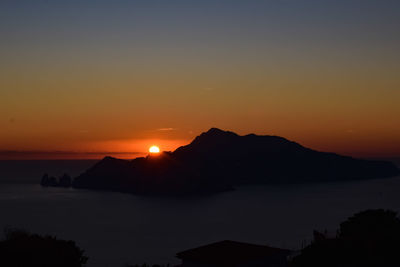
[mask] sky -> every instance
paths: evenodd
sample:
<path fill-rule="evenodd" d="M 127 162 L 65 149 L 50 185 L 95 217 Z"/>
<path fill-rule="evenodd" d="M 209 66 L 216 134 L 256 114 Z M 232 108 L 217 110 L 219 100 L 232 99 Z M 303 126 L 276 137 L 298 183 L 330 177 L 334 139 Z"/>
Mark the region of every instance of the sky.
<path fill-rule="evenodd" d="M 383 157 L 400 156 L 400 1 L 365 0 L 305 1 L 290 0 L 264 1 L 260 0 L 232 1 L 187 1 L 57 0 L 10 0 L 0 0 L 0 159 L 17 158 L 85 158 L 100 154 L 120 153 L 132 157 L 137 153 L 144 153 L 153 144 L 164 150 L 173 150 L 211 127 L 215 127 L 243 134 L 251 133 L 282 136 L 314 149 L 362 157 Z"/>

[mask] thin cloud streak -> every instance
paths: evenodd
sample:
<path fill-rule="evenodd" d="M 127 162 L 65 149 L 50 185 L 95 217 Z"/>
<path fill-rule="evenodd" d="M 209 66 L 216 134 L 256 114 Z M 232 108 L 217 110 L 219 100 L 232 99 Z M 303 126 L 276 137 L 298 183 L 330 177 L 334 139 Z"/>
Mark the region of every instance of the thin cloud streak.
<path fill-rule="evenodd" d="M 161 128 L 157 129 L 157 131 L 173 131 L 177 129 L 174 128 Z"/>

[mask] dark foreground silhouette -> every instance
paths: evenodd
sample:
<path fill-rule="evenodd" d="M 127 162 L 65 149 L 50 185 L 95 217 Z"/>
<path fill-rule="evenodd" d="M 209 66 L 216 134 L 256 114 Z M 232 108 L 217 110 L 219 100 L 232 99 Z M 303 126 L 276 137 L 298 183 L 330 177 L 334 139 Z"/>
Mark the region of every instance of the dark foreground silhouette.
<path fill-rule="evenodd" d="M 392 162 L 356 159 L 331 153 L 320 152 L 304 147 L 299 144 L 277 136 L 260 136 L 252 134 L 240 136 L 232 132 L 212 128 L 194 139 L 189 145 L 180 147 L 173 152 L 163 152 L 158 155 L 152 155 L 131 160 L 124 160 L 107 157 L 74 179 L 72 186 L 76 188 L 82 188 L 126 192 L 138 194 L 169 195 L 181 195 L 208 194 L 230 190 L 236 186 L 247 184 L 282 184 L 339 181 L 359 179 L 381 178 L 399 175 L 399 170 Z"/>
<path fill-rule="evenodd" d="M 341 223 L 336 236 L 329 238 L 327 234 L 314 231 L 314 241 L 303 249 L 297 252 L 261 245 L 251 244 L 226 240 L 179 252 L 175 255 L 182 260 L 180 267 L 189 267 L 198 266 L 209 267 L 222 266 L 226 267 L 249 266 L 301 267 L 400 267 L 400 220 L 394 211 L 378 209 L 359 212 Z"/>
<path fill-rule="evenodd" d="M 246 266 L 266 266 L 283 267 L 287 266 L 287 258 L 291 251 L 289 250 L 262 245 L 251 244 L 227 240 L 222 241 L 184 251 L 177 253 L 177 257 L 182 260 L 182 264 L 180 266 L 184 267 L 195 266 L 223 266 L 227 267 Z"/>
<path fill-rule="evenodd" d="M 356 214 L 341 224 L 337 236 L 333 238 L 329 238 L 323 234 L 314 231 L 314 240 L 312 244 L 304 248 L 299 256 L 295 257 L 292 262 L 293 267 L 318 267 L 322 266 L 329 267 L 338 267 L 342 266 L 355 267 L 367 266 L 370 267 L 378 267 L 382 266 L 389 267 L 400 266 L 400 259 L 399 255 L 400 249 L 400 221 L 395 212 L 387 210 L 368 210 Z"/>
<path fill-rule="evenodd" d="M 222 241 L 177 253 L 177 257 L 182 260 L 181 267 L 206 266 L 213 267 L 217 266 L 234 267 L 240 266 L 321 267 L 382 267 L 400 267 L 400 220 L 394 211 L 378 209 L 359 212 L 340 224 L 336 237 L 329 237 L 325 234 L 314 231 L 314 241 L 303 249 L 294 258 L 292 251 L 266 246 L 230 241 Z M 19 230 L 6 230 L 4 239 L 0 241 L 0 266 L 15 267 L 83 267 L 89 258 L 84 255 L 84 251 L 77 247 L 73 241 L 60 240 L 50 236 L 42 236 Z M 129 267 L 147 267 L 151 265 L 141 264 L 139 265 L 125 265 Z M 153 265 L 153 267 L 170 266 L 171 265 Z"/>
<path fill-rule="evenodd" d="M 83 250 L 76 246 L 75 242 L 60 240 L 54 237 L 48 236 L 42 236 L 35 234 L 31 234 L 26 231 L 11 229 L 5 231 L 5 239 L 0 241 L 0 266 L 11 267 L 80 267 L 84 266 L 88 259 L 84 254 Z"/>

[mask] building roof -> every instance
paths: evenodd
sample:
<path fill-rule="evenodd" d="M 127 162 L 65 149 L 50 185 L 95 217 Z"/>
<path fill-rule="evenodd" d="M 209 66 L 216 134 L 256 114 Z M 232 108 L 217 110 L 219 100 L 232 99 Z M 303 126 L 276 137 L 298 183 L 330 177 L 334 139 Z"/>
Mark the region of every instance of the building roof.
<path fill-rule="evenodd" d="M 191 249 L 177 253 L 177 257 L 183 260 L 188 260 L 197 262 L 218 264 L 223 265 L 237 264 L 254 260 L 268 258 L 268 257 L 285 256 L 289 255 L 292 251 L 284 249 L 271 247 L 263 245 L 258 245 L 227 240 L 226 240 Z"/>

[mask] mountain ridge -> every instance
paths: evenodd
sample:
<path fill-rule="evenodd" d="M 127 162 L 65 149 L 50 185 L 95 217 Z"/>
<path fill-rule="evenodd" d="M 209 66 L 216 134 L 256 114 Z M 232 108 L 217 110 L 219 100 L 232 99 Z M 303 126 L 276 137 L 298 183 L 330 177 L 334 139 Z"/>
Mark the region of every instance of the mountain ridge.
<path fill-rule="evenodd" d="M 163 152 L 158 155 L 151 155 L 130 160 L 124 160 L 106 157 L 74 179 L 73 187 L 78 188 L 96 189 L 125 192 L 137 194 L 164 195 L 187 195 L 215 193 L 233 189 L 238 186 L 246 184 L 285 184 L 356 180 L 391 177 L 399 174 L 399 169 L 390 162 L 358 159 L 333 153 L 316 151 L 279 136 L 247 134 L 242 136 L 230 131 L 226 131 L 216 128 L 212 128 L 193 139 L 188 145 L 182 146 L 171 152 Z"/>

